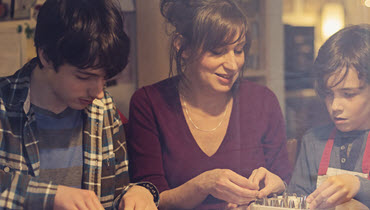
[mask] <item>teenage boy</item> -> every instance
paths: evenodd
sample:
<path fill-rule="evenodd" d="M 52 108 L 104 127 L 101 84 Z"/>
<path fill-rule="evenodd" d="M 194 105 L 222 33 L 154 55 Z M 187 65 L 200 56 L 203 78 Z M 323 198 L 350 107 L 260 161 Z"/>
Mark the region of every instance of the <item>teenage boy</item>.
<path fill-rule="evenodd" d="M 347 202 L 356 200 L 370 208 L 370 136 L 369 132 L 370 128 L 370 25 L 354 25 L 341 30 L 328 39 L 320 49 L 314 65 L 317 92 L 324 100 L 333 124 L 312 129 L 303 136 L 301 148 L 289 187 L 289 191 L 310 196 L 306 197 L 310 207 L 324 209 L 336 206 Z M 359 207 L 348 207 L 353 210 Z"/>
<path fill-rule="evenodd" d="M 47 0 L 39 11 L 35 34 L 35 44 L 38 55 L 12 76 L 0 79 L 0 209 L 110 209 L 118 207 L 122 209 L 157 209 L 152 197 L 158 200 L 155 187 L 149 183 L 129 184 L 125 138 L 122 124 L 112 99 L 104 89 L 106 80 L 120 73 L 127 64 L 129 51 L 129 39 L 123 30 L 123 20 L 118 8 L 112 0 Z"/>

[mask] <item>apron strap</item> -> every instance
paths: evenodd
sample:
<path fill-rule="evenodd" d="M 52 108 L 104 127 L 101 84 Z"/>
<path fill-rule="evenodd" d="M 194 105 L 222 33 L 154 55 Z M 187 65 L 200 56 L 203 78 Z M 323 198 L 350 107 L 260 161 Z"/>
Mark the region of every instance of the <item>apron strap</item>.
<path fill-rule="evenodd" d="M 321 159 L 320 166 L 319 164 L 318 176 L 326 175 L 329 165 L 330 161 L 331 151 L 333 146 L 336 133 L 336 129 L 334 128 L 330 134 L 329 138 L 325 146 Z M 370 180 L 370 133 L 369 131 L 367 138 L 366 145 L 363 158 L 362 167 L 362 171 L 364 174 L 368 174 L 368 180 Z"/>
<path fill-rule="evenodd" d="M 318 176 L 325 175 L 326 175 L 328 167 L 329 167 L 331 152 L 333 146 L 334 140 L 336 133 L 336 129 L 334 128 L 330 134 L 329 138 L 324 149 L 321 159 L 320 166 L 319 164 Z"/>
<path fill-rule="evenodd" d="M 370 181 L 370 174 L 369 176 L 370 168 L 370 132 L 369 132 L 366 143 L 366 145 L 363 158 L 362 166 L 362 170 L 364 174 L 368 174 L 368 178 Z"/>

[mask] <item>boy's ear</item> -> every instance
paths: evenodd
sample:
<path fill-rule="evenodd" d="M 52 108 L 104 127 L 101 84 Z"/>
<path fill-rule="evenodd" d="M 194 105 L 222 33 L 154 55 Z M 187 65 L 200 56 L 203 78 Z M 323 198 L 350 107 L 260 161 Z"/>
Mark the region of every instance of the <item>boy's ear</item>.
<path fill-rule="evenodd" d="M 52 62 L 48 59 L 43 50 L 39 48 L 38 50 L 38 54 L 40 61 L 44 68 L 50 69 L 48 68 L 53 68 L 53 66 Z"/>
<path fill-rule="evenodd" d="M 177 35 L 174 41 L 174 48 L 175 46 L 177 53 L 180 49 L 182 45 L 183 47 L 183 45 L 185 41 L 182 35 Z M 184 50 L 182 54 L 182 56 L 185 60 L 186 59 L 189 57 L 189 50 Z"/>

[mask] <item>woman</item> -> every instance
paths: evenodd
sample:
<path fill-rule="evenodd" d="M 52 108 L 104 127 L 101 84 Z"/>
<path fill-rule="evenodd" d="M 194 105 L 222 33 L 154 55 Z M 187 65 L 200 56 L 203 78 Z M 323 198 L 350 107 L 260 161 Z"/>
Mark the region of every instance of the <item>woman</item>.
<path fill-rule="evenodd" d="M 267 88 L 242 79 L 242 71 L 245 67 L 246 55 L 250 47 L 250 33 L 245 14 L 233 0 L 161 0 L 161 13 L 173 27 L 170 62 L 176 61 L 177 76 L 140 89 L 133 95 L 130 106 L 128 147 L 130 158 L 130 175 L 133 181 L 149 181 L 156 185 L 160 192 L 160 209 L 217 209 L 245 204 L 257 198 L 285 191 L 284 181 L 289 181 L 291 168 L 288 162 L 285 140 L 285 128 L 279 104 L 273 93 Z"/>

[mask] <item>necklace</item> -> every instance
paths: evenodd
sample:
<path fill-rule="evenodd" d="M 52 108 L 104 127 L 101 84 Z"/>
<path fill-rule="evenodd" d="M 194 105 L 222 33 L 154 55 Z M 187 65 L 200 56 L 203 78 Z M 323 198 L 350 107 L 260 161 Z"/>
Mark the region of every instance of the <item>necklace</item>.
<path fill-rule="evenodd" d="M 189 114 L 185 100 L 184 96 L 182 95 L 180 96 L 183 98 L 183 102 L 185 111 L 185 113 L 191 123 L 194 127 L 195 128 L 200 131 L 206 132 L 210 132 L 214 131 L 220 127 L 224 120 L 226 116 L 227 111 L 229 106 L 229 104 L 227 104 L 227 106 L 224 112 L 223 116 L 221 120 L 216 127 L 209 130 L 202 129 L 200 128 L 194 123 Z"/>

